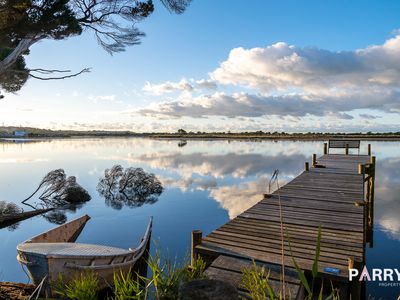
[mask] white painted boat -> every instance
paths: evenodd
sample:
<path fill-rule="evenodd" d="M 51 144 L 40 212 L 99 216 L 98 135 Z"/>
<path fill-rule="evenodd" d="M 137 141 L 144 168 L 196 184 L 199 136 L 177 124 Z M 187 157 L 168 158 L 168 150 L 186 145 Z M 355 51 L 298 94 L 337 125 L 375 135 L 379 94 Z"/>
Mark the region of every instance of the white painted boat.
<path fill-rule="evenodd" d="M 17 248 L 18 253 L 17 260 L 27 267 L 29 277 L 36 286 L 46 277 L 45 284 L 46 294 L 51 293 L 51 283 L 57 281 L 61 274 L 65 283 L 78 274 L 87 270 L 93 271 L 98 275 L 99 281 L 99 288 L 103 288 L 112 284 L 114 272 L 127 274 L 135 265 L 147 250 L 151 236 L 152 226 L 152 217 L 151 217 L 144 235 L 137 247 L 133 249 L 124 249 L 102 245 L 78 243 L 74 242 L 90 217 L 85 215 L 32 238 L 18 245 Z"/>

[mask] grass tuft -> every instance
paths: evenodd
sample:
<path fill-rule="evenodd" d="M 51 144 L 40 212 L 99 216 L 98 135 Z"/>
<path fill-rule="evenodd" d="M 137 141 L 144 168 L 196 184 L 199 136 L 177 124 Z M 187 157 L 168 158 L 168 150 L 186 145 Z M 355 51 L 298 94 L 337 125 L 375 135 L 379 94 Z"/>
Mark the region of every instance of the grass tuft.
<path fill-rule="evenodd" d="M 97 276 L 94 272 L 90 271 L 85 271 L 87 272 L 77 273 L 71 281 L 65 284 L 64 279 L 62 274 L 59 275 L 58 281 L 55 285 L 55 293 L 61 296 L 61 297 L 73 300 L 94 300 L 98 299 L 97 295 L 98 289 L 98 280 Z"/>
<path fill-rule="evenodd" d="M 257 266 L 257 265 L 253 260 L 253 265 L 250 267 L 242 269 L 243 276 L 242 287 L 248 291 L 251 299 L 256 300 L 262 300 L 267 299 L 268 296 L 271 299 L 277 299 L 275 293 L 273 289 L 269 283 L 269 272 L 267 273 L 264 267 Z"/>

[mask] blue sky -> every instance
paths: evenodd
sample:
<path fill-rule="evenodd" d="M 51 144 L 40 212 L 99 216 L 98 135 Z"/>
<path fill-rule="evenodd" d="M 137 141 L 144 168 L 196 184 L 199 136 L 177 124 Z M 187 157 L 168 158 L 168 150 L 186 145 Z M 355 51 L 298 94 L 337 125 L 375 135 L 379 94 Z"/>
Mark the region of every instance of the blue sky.
<path fill-rule="evenodd" d="M 125 52 L 110 56 L 97 43 L 91 32 L 62 41 L 43 41 L 31 47 L 31 54 L 26 58 L 29 68 L 65 68 L 77 71 L 84 67 L 92 67 L 92 72 L 67 80 L 44 82 L 32 79 L 15 95 L 8 94 L 0 103 L 0 116 L 4 125 L 24 125 L 53 128 L 92 129 L 127 129 L 139 131 L 174 131 L 181 127 L 191 130 L 241 131 L 246 130 L 325 131 L 400 131 L 400 63 L 400 31 L 400 1 L 228 1 L 194 0 L 184 15 L 172 15 L 156 1 L 156 9 L 153 15 L 137 26 L 146 33 L 141 45 L 127 48 Z"/>

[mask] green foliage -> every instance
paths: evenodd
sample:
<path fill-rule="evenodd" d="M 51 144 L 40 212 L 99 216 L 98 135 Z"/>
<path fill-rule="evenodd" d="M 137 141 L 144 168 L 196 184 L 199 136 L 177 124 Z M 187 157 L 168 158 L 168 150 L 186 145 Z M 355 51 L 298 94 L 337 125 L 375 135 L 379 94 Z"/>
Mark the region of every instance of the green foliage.
<path fill-rule="evenodd" d="M 257 266 L 253 260 L 253 265 L 248 268 L 244 268 L 242 271 L 243 276 L 242 287 L 248 291 L 251 299 L 256 300 L 263 300 L 268 298 L 271 299 L 277 299 L 276 295 L 273 289 L 269 283 L 269 273 L 267 273 L 264 267 Z"/>
<path fill-rule="evenodd" d="M 273 300 L 282 299 L 283 295 L 281 293 L 277 295 L 269 283 L 269 275 L 264 267 L 257 266 L 253 260 L 253 265 L 250 267 L 242 270 L 243 276 L 242 287 L 249 292 L 251 299 L 258 300 L 270 299 Z M 308 294 L 305 298 L 305 300 L 317 299 L 322 300 L 324 288 L 322 281 L 318 294 L 314 294 L 314 283 L 316 282 L 318 273 L 318 263 L 320 255 L 321 239 L 321 228 L 319 228 L 315 248 L 315 257 L 312 268 L 312 284 L 311 288 L 310 285 L 303 270 L 299 266 L 296 261 L 293 254 L 290 239 L 287 231 L 286 231 L 291 257 L 299 278 L 303 286 Z M 336 290 L 331 281 L 331 294 L 324 300 L 338 300 L 340 299 L 338 290 Z"/>
<path fill-rule="evenodd" d="M 169 258 L 162 259 L 158 251 L 155 256 L 149 258 L 148 262 L 147 262 L 151 272 L 151 276 L 149 278 L 141 276 L 137 273 L 132 276 L 129 274 L 125 275 L 121 273 L 119 274 L 114 274 L 114 300 L 128 300 L 132 299 L 137 300 L 143 300 L 147 299 L 149 294 L 151 299 L 165 300 L 170 299 L 177 299 L 180 285 L 193 280 L 205 278 L 204 270 L 205 272 L 206 263 L 200 257 L 195 261 L 193 266 L 188 266 L 186 258 L 180 267 L 175 260 L 172 262 Z"/>
<path fill-rule="evenodd" d="M 94 32 L 98 42 L 107 52 L 112 53 L 124 51 L 127 46 L 138 45 L 145 34 L 136 28 L 136 23 L 148 17 L 154 10 L 153 0 L 136 0 L 132 1 L 118 0 L 97 1 L 59 0 L 0 0 L 0 46 L 12 49 L 20 49 L 22 53 L 18 51 L 10 56 L 11 51 L 5 56 L 1 54 L 0 62 L 9 55 L 10 61 L 0 68 L 0 88 L 10 92 L 17 92 L 26 82 L 29 76 L 40 79 L 44 79 L 29 72 L 37 72 L 41 74 L 48 74 L 59 71 L 38 69 L 29 71 L 25 67 L 21 68 L 20 62 L 24 63 L 23 55 L 29 54 L 28 49 L 31 45 L 42 39 L 49 39 L 60 40 L 75 35 L 80 35 L 85 29 Z M 175 13 L 182 13 L 192 0 L 160 0 L 166 8 Z M 44 77 L 48 80 L 52 77 Z M 66 78 L 61 76 L 57 79 Z M 82 73 L 85 69 L 75 75 Z"/>
<path fill-rule="evenodd" d="M 204 269 L 205 271 L 205 263 L 199 256 L 193 267 L 188 267 L 187 263 L 188 259 L 186 258 L 182 266 L 178 266 L 176 259 L 172 262 L 169 258 L 162 260 L 158 251 L 155 256 L 150 258 L 148 263 L 152 274 L 150 283 L 151 282 L 155 290 L 155 298 L 159 300 L 170 300 L 178 298 L 179 286 L 184 283 L 196 279 L 205 278 Z"/>
<path fill-rule="evenodd" d="M 138 273 L 132 276 L 131 272 L 124 274 L 121 271 L 120 274 L 114 273 L 114 277 L 113 281 L 114 285 L 114 300 L 131 300 L 129 299 L 138 300 L 145 300 L 147 297 L 147 285 L 149 281 L 146 277 L 140 276 Z"/>
<path fill-rule="evenodd" d="M 321 227 L 319 227 L 318 232 L 316 246 L 315 256 L 312 268 L 312 277 L 315 278 L 317 277 L 318 273 L 318 264 L 320 253 L 321 234 Z"/>
<path fill-rule="evenodd" d="M 80 273 L 76 274 L 72 280 L 65 285 L 62 274 L 60 274 L 58 281 L 55 285 L 55 293 L 59 295 L 68 299 L 75 300 L 97 300 L 98 284 L 98 280 L 97 276 L 94 272 L 90 271 Z"/>
<path fill-rule="evenodd" d="M 29 76 L 28 70 L 26 69 L 25 60 L 21 55 L 12 66 L 8 72 L 2 73 L 0 75 L 0 87 L 6 91 L 11 93 L 16 92 L 21 89 L 21 88 L 26 82 Z M 0 47 L 0 61 L 7 57 L 11 53 L 13 49 L 8 47 Z"/>
<path fill-rule="evenodd" d="M 286 232 L 288 240 L 289 248 L 291 255 L 292 260 L 296 270 L 299 278 L 302 284 L 306 290 L 308 294 L 308 295 L 312 295 L 312 291 L 308 283 L 308 281 L 305 275 L 303 270 L 299 267 L 294 257 L 292 250 L 290 239 L 288 233 L 289 232 Z"/>
<path fill-rule="evenodd" d="M 203 279 L 206 277 L 204 272 L 206 268 L 206 264 L 204 260 L 200 257 L 199 257 L 194 261 L 193 265 L 187 268 L 186 277 L 185 281 L 189 281 L 197 279 Z"/>

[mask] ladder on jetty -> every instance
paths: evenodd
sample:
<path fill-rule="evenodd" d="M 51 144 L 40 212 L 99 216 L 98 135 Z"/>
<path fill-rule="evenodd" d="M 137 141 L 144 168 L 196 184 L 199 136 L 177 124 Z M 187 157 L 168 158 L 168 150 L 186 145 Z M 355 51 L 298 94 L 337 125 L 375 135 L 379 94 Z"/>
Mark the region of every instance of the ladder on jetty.
<path fill-rule="evenodd" d="M 255 205 L 203 238 L 200 230 L 192 231 L 192 262 L 199 254 L 207 263 L 206 275 L 211 278 L 229 282 L 236 286 L 241 294 L 248 292 L 241 286 L 243 268 L 251 266 L 253 261 L 270 272 L 269 283 L 278 295 L 282 288 L 282 260 L 285 267 L 285 289 L 286 299 L 303 299 L 305 292 L 294 268 L 293 258 L 304 272 L 310 276 L 315 255 L 316 242 L 319 228 L 321 226 L 321 236 L 318 278 L 325 279 L 325 290 L 331 290 L 330 280 L 340 289 L 341 299 L 347 299 L 351 293 L 352 299 L 360 299 L 361 285 L 348 282 L 348 268 L 361 268 L 365 261 L 365 243 L 372 245 L 373 200 L 375 157 L 371 155 L 371 146 L 368 145 L 368 155 L 349 155 L 349 142 L 342 141 L 342 148 L 346 149 L 345 154 L 328 154 L 328 144 L 324 143 L 324 155 L 318 158 L 313 153 L 311 166 L 306 162 L 304 171 L 294 179 L 271 194 L 265 194 L 263 199 Z M 283 240 L 284 256 L 282 257 L 282 223 L 284 232 Z M 339 149 L 338 142 L 329 142 Z M 289 238 L 292 252 L 289 248 Z"/>

